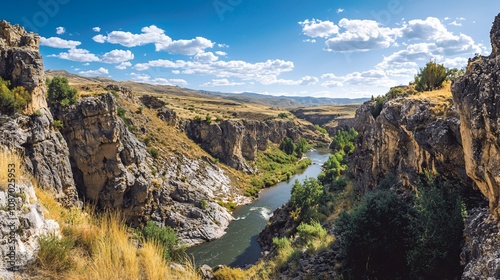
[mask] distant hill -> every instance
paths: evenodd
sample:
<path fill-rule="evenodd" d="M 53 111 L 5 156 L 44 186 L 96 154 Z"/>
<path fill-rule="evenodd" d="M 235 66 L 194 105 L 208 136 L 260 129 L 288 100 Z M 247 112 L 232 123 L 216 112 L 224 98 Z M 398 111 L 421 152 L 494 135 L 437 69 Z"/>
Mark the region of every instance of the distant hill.
<path fill-rule="evenodd" d="M 136 91 L 145 92 L 167 93 L 172 94 L 193 96 L 198 94 L 222 97 L 222 98 L 239 102 L 254 103 L 276 107 L 287 108 L 308 107 L 317 106 L 338 105 L 361 104 L 370 99 L 368 98 L 359 98 L 355 99 L 343 98 L 325 98 L 289 96 L 276 96 L 247 92 L 239 94 L 199 90 L 194 90 L 182 88 L 175 86 L 153 85 L 128 81 L 124 82 L 118 82 L 105 77 L 85 77 L 62 70 L 48 70 L 46 72 L 49 77 L 53 77 L 57 76 L 66 77 L 74 83 L 88 84 L 91 83 L 112 83 L 130 87 Z"/>
<path fill-rule="evenodd" d="M 198 91 L 201 93 L 222 96 L 228 99 L 243 102 L 251 102 L 286 108 L 305 107 L 317 106 L 334 105 L 362 104 L 370 99 L 368 98 L 359 98 L 355 99 L 343 98 L 327 98 L 323 97 L 319 98 L 307 96 L 303 97 L 299 96 L 276 96 L 254 93 L 248 92 L 244 92 L 240 94 L 232 93 L 227 93 L 207 91 Z"/>

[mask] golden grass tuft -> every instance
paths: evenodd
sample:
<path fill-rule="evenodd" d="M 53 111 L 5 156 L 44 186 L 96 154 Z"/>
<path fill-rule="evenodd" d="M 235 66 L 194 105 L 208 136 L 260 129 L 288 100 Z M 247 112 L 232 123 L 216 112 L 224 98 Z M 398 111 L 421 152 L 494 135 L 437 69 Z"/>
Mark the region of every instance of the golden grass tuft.
<path fill-rule="evenodd" d="M 61 252 L 56 250 L 52 252 L 45 250 L 43 254 L 38 254 L 38 260 L 33 268 L 33 273 L 37 275 L 43 275 L 44 279 L 72 279 L 76 280 L 91 279 L 113 280 L 118 279 L 132 280 L 141 279 L 153 280 L 166 279 L 200 279 L 192 265 L 188 261 L 177 270 L 171 267 L 169 263 L 163 259 L 161 247 L 155 243 L 144 243 L 140 249 L 132 241 L 132 235 L 119 214 L 112 212 L 97 214 L 91 207 L 87 207 L 89 214 L 79 209 L 67 209 L 59 205 L 53 198 L 49 191 L 37 188 L 36 191 L 39 203 L 45 208 L 46 217 L 54 219 L 60 224 L 62 236 L 61 240 L 55 239 L 49 239 L 49 246 L 44 246 L 48 249 L 59 243 L 72 244 L 69 253 L 65 251 Z M 58 255 L 68 256 L 61 264 L 54 267 L 47 264 Z"/>
<path fill-rule="evenodd" d="M 14 179 L 18 184 L 22 181 L 30 180 L 25 172 L 21 158 L 14 152 L 4 148 L 0 148 L 0 191 L 6 191 L 9 183 L 9 179 Z"/>

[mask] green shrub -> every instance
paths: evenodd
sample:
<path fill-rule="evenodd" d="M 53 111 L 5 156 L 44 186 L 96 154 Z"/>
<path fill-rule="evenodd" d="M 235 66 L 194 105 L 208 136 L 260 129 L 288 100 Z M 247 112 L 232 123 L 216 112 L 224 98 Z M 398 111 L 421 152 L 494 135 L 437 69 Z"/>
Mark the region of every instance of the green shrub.
<path fill-rule="evenodd" d="M 54 120 L 53 123 L 53 127 L 58 130 L 61 130 L 63 127 L 63 122 L 60 120 Z"/>
<path fill-rule="evenodd" d="M 415 81 L 414 81 L 417 91 L 431 91 L 437 89 L 442 88 L 444 83 L 448 77 L 448 73 L 446 68 L 442 65 L 432 61 L 429 61 L 425 67 L 420 69 L 419 73 L 415 77 Z"/>
<path fill-rule="evenodd" d="M 335 236 L 340 239 L 341 254 L 344 258 L 343 274 L 346 279 L 407 279 L 409 269 L 406 260 L 406 251 L 410 235 L 408 231 L 410 207 L 389 190 L 379 190 L 366 195 L 359 205 L 350 214 L 342 213 L 335 223 Z"/>
<path fill-rule="evenodd" d="M 54 77 L 48 84 L 48 100 L 50 105 L 59 104 L 62 106 L 68 106 L 77 103 L 77 89 L 70 87 L 68 80 L 64 77 Z"/>
<path fill-rule="evenodd" d="M 328 134 L 328 131 L 324 128 L 319 125 L 315 125 L 316 130 L 323 134 Z"/>
<path fill-rule="evenodd" d="M 0 111 L 2 114 L 11 115 L 15 113 L 21 113 L 27 106 L 31 101 L 31 94 L 23 87 L 16 87 L 10 91 L 10 82 L 4 80 L 0 78 Z"/>
<path fill-rule="evenodd" d="M 205 122 L 209 124 L 211 124 L 212 120 L 212 118 L 208 113 L 205 118 Z"/>
<path fill-rule="evenodd" d="M 289 117 L 290 116 L 286 113 L 279 113 L 278 116 L 278 118 L 285 119 Z"/>
<path fill-rule="evenodd" d="M 69 269 L 73 264 L 71 260 L 70 254 L 70 250 L 74 247 L 74 241 L 68 238 L 63 237 L 61 239 L 54 235 L 49 235 L 47 236 L 43 236 L 39 239 L 39 243 L 40 247 L 36 259 L 37 265 L 44 270 L 59 273 L 63 272 Z"/>
<path fill-rule="evenodd" d="M 167 260 L 180 260 L 181 256 L 183 256 L 185 250 L 181 247 L 178 239 L 174 231 L 171 227 L 160 227 L 153 221 L 149 221 L 144 228 L 137 233 L 143 240 L 148 241 L 157 242 L 163 249 L 163 257 Z"/>
<path fill-rule="evenodd" d="M 292 139 L 288 137 L 287 137 L 281 142 L 280 146 L 280 150 L 284 151 L 286 154 L 290 155 L 294 154 L 296 147 Z"/>
<path fill-rule="evenodd" d="M 298 240 L 299 244 L 304 245 L 305 245 L 314 240 L 323 240 L 325 239 L 327 235 L 327 231 L 321 225 L 318 221 L 315 221 L 310 224 L 305 223 L 301 223 L 297 228 L 297 232 L 299 237 Z"/>
<path fill-rule="evenodd" d="M 126 111 L 125 109 L 121 107 L 117 107 L 117 114 L 120 118 L 125 119 L 126 117 Z"/>
<path fill-rule="evenodd" d="M 318 204 L 323 193 L 323 186 L 314 178 L 308 178 L 302 183 L 296 180 L 292 188 L 291 197 L 289 202 L 291 206 L 295 211 L 299 213 L 299 218 L 304 221 L 306 221 L 315 215 L 314 210 L 316 210 Z"/>
<path fill-rule="evenodd" d="M 151 156 L 155 159 L 157 159 L 159 156 L 159 152 L 158 150 L 154 148 L 150 148 L 148 151 Z"/>

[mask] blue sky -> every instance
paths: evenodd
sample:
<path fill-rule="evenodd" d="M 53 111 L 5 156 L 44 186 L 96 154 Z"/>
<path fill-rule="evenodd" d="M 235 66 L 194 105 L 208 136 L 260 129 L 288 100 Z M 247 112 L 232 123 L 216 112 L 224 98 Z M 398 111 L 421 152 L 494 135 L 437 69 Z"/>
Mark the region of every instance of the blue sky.
<path fill-rule="evenodd" d="M 365 97 L 386 93 L 390 87 L 410 82 L 418 69 L 431 59 L 450 67 L 464 68 L 468 58 L 477 53 L 487 54 L 491 51 L 489 33 L 493 19 L 500 11 L 500 2 L 489 0 L 464 1 L 408 0 L 363 1 L 355 0 L 314 0 L 308 1 L 286 0 L 237 0 L 125 1 L 118 2 L 63 0 L 39 0 L 2 3 L 1 18 L 41 34 L 41 49 L 46 69 L 63 69 L 73 73 L 89 76 L 104 76 L 119 80 L 130 80 L 155 84 L 167 84 L 196 89 L 229 92 L 253 92 L 281 95 L 329 97 Z"/>

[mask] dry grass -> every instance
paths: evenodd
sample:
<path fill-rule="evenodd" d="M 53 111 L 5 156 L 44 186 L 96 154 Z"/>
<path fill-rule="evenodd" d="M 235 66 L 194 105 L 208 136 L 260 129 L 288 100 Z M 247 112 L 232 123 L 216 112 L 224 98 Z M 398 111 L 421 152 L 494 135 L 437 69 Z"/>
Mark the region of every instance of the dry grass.
<path fill-rule="evenodd" d="M 22 161 L 18 155 L 14 152 L 10 150 L 0 148 L 0 191 L 6 191 L 9 183 L 9 179 L 14 179 L 17 184 L 25 180 L 30 180 L 27 175 L 23 167 Z"/>
<path fill-rule="evenodd" d="M 445 116 L 448 111 L 453 105 L 453 100 L 451 90 L 451 83 L 447 82 L 443 88 L 438 90 L 423 92 L 418 93 L 407 98 L 418 100 L 424 100 L 432 104 L 431 110 L 435 116 Z"/>
<path fill-rule="evenodd" d="M 187 262 L 180 270 L 173 269 L 162 257 L 160 245 L 152 243 L 144 243 L 140 249 L 131 240 L 131 234 L 118 213 L 105 213 L 100 215 L 92 214 L 76 209 L 65 209 L 56 203 L 49 192 L 45 190 L 37 189 L 37 197 L 46 210 L 46 217 L 54 219 L 60 224 L 62 231 L 62 240 L 70 240 L 73 245 L 66 259 L 71 265 L 55 271 L 51 266 L 41 265 L 58 256 L 56 252 L 39 255 L 38 260 L 34 267 L 34 274 L 43 275 L 45 279 L 101 279 L 105 280 L 124 279 L 155 279 L 200 279 L 192 265 Z"/>

